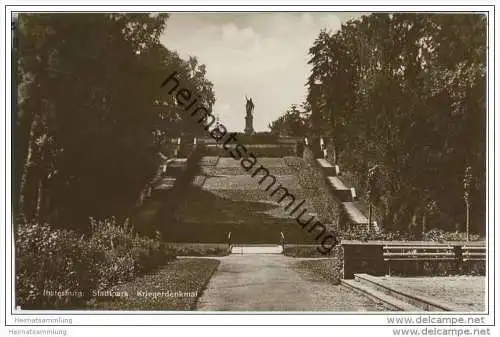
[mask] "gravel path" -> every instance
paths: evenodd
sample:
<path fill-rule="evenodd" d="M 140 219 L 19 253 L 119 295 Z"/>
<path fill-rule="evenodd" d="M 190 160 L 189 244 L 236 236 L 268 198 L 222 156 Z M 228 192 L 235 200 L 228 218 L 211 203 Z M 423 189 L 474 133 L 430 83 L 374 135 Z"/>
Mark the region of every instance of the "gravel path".
<path fill-rule="evenodd" d="M 299 259 L 278 255 L 232 255 L 220 258 L 221 263 L 209 283 L 198 303 L 197 310 L 220 311 L 334 311 L 380 311 L 385 310 L 372 301 L 340 286 L 336 286 L 299 269 L 297 265 Z"/>

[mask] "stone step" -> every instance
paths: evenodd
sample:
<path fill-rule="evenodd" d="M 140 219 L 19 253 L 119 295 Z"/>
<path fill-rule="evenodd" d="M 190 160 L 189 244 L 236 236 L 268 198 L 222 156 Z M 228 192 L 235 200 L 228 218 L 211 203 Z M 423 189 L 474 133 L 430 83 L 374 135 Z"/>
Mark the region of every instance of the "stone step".
<path fill-rule="evenodd" d="M 205 156 L 201 158 L 200 162 L 200 166 L 208 166 L 213 167 L 217 165 L 220 159 L 220 157 L 218 156 Z"/>
<path fill-rule="evenodd" d="M 325 176 L 337 176 L 340 174 L 340 170 L 338 165 L 334 165 L 330 163 L 325 159 L 321 158 L 317 159 L 316 160 Z"/>
<path fill-rule="evenodd" d="M 348 218 L 350 223 L 355 224 L 368 224 L 369 221 L 367 217 L 355 206 L 353 202 L 343 202 L 342 204 L 344 212 L 345 212 Z"/>
<path fill-rule="evenodd" d="M 340 179 L 336 177 L 330 177 L 332 176 L 325 178 L 327 179 L 327 183 L 333 194 L 342 202 L 351 202 L 355 200 L 356 196 L 355 189 L 346 187 Z"/>
<path fill-rule="evenodd" d="M 399 300 L 407 303 L 424 311 L 456 311 L 452 304 L 446 303 L 435 298 L 433 298 L 412 292 L 408 290 L 403 290 L 383 283 L 383 281 L 376 277 L 368 274 L 354 274 L 355 281 L 364 286 L 369 287 Z"/>
<path fill-rule="evenodd" d="M 187 158 L 170 158 L 165 161 L 165 163 L 162 168 L 162 175 L 165 177 L 172 176 L 170 177 L 177 176 L 182 173 L 182 172 L 185 168 L 187 164 Z"/>
<path fill-rule="evenodd" d="M 157 190 L 166 190 L 170 189 L 174 186 L 176 179 L 177 178 L 171 177 L 165 177 L 158 181 L 158 182 L 154 188 L 152 189 Z"/>

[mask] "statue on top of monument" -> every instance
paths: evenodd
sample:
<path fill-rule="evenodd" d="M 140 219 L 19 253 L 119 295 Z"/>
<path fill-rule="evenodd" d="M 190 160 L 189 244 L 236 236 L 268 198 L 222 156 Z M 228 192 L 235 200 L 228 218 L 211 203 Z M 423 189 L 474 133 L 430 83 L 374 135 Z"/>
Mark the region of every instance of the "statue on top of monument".
<path fill-rule="evenodd" d="M 251 97 L 249 100 L 246 95 L 245 97 L 246 99 L 246 110 L 247 116 L 252 114 L 252 113 L 254 109 L 254 104 Z"/>
<path fill-rule="evenodd" d="M 245 96 L 246 100 L 246 116 L 245 118 L 246 122 L 245 129 L 245 133 L 250 135 L 254 133 L 253 126 L 253 117 L 252 113 L 254 109 L 254 104 L 251 98 L 249 100 L 247 96 Z"/>

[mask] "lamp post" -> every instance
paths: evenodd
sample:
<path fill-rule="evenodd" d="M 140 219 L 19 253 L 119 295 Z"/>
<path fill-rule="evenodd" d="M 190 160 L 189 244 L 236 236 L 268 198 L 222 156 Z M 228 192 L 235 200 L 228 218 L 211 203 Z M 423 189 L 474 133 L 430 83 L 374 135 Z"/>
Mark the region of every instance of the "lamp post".
<path fill-rule="evenodd" d="M 377 180 L 378 176 L 378 165 L 374 166 L 368 170 L 367 193 L 368 200 L 369 204 L 369 214 L 368 227 L 368 231 L 370 231 L 372 222 L 372 210 L 373 206 L 372 205 L 374 201 L 378 198 L 378 188 L 376 180 Z"/>
<path fill-rule="evenodd" d="M 467 166 L 465 171 L 464 178 L 464 199 L 466 206 L 466 240 L 468 243 L 469 239 L 470 216 L 470 209 L 472 201 L 471 195 L 473 182 L 472 170 L 472 166 Z"/>

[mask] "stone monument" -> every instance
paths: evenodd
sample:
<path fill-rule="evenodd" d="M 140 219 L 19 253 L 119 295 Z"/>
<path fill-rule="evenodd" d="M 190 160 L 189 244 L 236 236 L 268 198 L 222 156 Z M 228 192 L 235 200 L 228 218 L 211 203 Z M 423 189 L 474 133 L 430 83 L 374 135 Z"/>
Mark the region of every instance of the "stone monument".
<path fill-rule="evenodd" d="M 246 101 L 246 113 L 245 120 L 246 120 L 244 133 L 248 135 L 252 135 L 254 133 L 253 124 L 253 116 L 254 104 L 251 98 L 249 100 L 245 95 Z"/>

